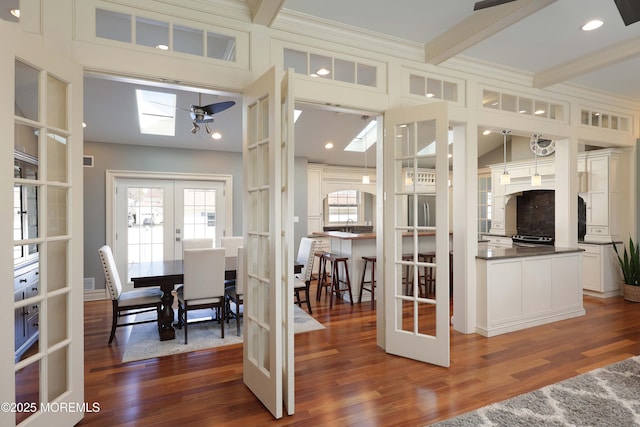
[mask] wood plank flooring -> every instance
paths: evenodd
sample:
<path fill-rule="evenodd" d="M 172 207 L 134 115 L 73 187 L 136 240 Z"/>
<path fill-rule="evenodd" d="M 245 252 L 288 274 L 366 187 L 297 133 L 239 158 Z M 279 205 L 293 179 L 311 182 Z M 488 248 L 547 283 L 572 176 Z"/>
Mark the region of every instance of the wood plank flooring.
<path fill-rule="evenodd" d="M 107 346 L 111 308 L 109 301 L 85 302 L 85 402 L 99 402 L 101 412 L 86 414 L 81 426 L 275 426 L 286 425 L 309 426 L 422 426 L 444 419 L 640 354 L 640 304 L 629 303 L 619 297 L 606 299 L 585 297 L 586 316 L 490 338 L 451 332 L 451 367 L 447 369 L 389 355 L 375 345 L 375 313 L 367 303 L 351 306 L 340 301 L 330 311 L 328 301 L 312 302 L 314 317 L 326 326 L 325 330 L 295 335 L 296 413 L 276 421 L 242 383 L 242 346 L 238 345 L 122 364 L 121 359 L 129 328 L 119 328 L 112 346 Z"/>

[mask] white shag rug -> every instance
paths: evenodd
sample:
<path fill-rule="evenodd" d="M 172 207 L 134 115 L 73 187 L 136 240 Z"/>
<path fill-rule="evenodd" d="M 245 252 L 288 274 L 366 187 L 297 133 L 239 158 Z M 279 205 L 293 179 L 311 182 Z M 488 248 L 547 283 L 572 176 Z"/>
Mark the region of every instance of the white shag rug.
<path fill-rule="evenodd" d="M 243 336 L 236 336 L 236 319 L 231 319 L 229 323 L 225 323 L 225 339 L 220 338 L 221 334 L 220 325 L 214 321 L 190 324 L 188 330 L 188 344 L 184 345 L 184 329 L 176 329 L 176 336 L 175 340 L 159 341 L 156 322 L 134 325 L 127 341 L 122 361 L 124 363 L 139 360 L 146 359 L 228 345 L 243 343 Z M 323 325 L 297 306 L 294 306 L 294 333 L 299 333 L 325 329 Z M 190 320 L 197 319 L 197 315 L 210 317 L 214 310 L 197 310 L 194 316 L 190 315 Z M 146 313 L 137 316 L 148 316 L 153 314 Z"/>

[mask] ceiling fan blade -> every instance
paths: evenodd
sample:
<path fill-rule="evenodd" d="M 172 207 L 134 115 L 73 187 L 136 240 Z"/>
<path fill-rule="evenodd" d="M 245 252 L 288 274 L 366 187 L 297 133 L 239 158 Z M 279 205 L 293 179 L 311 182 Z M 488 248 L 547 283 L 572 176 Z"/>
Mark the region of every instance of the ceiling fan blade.
<path fill-rule="evenodd" d="M 627 26 L 640 20 L 640 3 L 636 0 L 614 0 L 617 7 L 624 23 L 626 27 Z"/>
<path fill-rule="evenodd" d="M 479 1 L 474 4 L 474 11 L 491 7 L 499 5 L 510 2 L 514 1 L 516 0 L 481 0 L 483 1 Z"/>
<path fill-rule="evenodd" d="M 235 105 L 235 101 L 224 101 L 226 102 L 221 102 L 215 103 L 201 107 L 205 113 L 209 114 L 207 115 L 212 115 L 223 111 Z"/>

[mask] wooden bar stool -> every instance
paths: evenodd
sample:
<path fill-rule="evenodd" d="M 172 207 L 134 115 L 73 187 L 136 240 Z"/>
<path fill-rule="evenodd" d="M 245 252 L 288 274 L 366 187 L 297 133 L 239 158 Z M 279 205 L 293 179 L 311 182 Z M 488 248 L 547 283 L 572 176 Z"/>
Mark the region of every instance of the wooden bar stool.
<path fill-rule="evenodd" d="M 405 266 L 404 269 L 403 279 L 402 277 L 403 283 L 404 295 L 413 295 L 413 266 Z M 409 261 L 413 259 L 413 254 L 402 254 L 402 261 Z"/>
<path fill-rule="evenodd" d="M 360 284 L 359 299 L 360 304 L 362 300 L 363 290 L 371 292 L 371 309 L 374 309 L 375 305 L 375 289 L 376 283 L 375 278 L 376 260 L 376 256 L 363 256 L 364 263 L 362 272 L 362 276 Z M 366 270 L 369 263 L 371 264 L 371 272 L 369 281 L 365 281 Z M 364 286 L 366 285 L 371 285 L 368 287 Z"/>
<path fill-rule="evenodd" d="M 422 274 L 419 274 L 419 281 L 420 295 L 427 297 L 431 295 L 435 295 L 435 284 L 436 284 L 434 272 L 434 267 L 424 267 L 422 270 Z M 420 253 L 418 256 L 420 262 L 434 263 L 435 257 L 435 252 L 427 252 L 425 253 Z M 424 294 L 422 289 L 424 288 Z"/>
<path fill-rule="evenodd" d="M 318 277 L 316 300 L 320 302 L 322 291 L 325 287 L 328 293 L 331 285 L 330 277 L 327 273 L 326 268 L 326 259 L 325 255 L 330 254 L 325 251 L 317 251 L 314 256 L 319 257 Z"/>
<path fill-rule="evenodd" d="M 353 305 L 353 299 L 349 275 L 348 268 L 348 257 L 340 256 L 329 253 L 324 254 L 325 262 L 330 264 L 331 277 L 330 296 L 330 308 L 332 308 L 334 295 L 342 297 L 343 292 L 348 292 L 351 305 Z M 340 269 L 341 265 L 344 270 L 344 277 L 340 278 Z M 345 288 L 341 286 L 345 284 Z"/>

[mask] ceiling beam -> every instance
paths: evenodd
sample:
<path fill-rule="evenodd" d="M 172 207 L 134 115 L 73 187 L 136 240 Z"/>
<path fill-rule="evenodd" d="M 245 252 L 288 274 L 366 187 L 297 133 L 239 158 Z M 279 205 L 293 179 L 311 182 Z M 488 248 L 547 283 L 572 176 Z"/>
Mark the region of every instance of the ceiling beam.
<path fill-rule="evenodd" d="M 425 45 L 425 62 L 430 64 L 437 65 L 458 54 L 487 38 L 525 18 L 557 0 L 519 0 L 508 3 L 476 11 L 466 19 L 457 24 Z"/>
<path fill-rule="evenodd" d="M 250 9 L 253 23 L 270 27 L 274 21 L 284 4 L 286 0 L 246 0 Z"/>
<path fill-rule="evenodd" d="M 532 86 L 536 88 L 544 88 L 559 83 L 604 67 L 618 63 L 630 58 L 640 55 L 640 37 L 637 37 L 608 47 L 591 54 L 562 63 L 534 74 Z"/>

